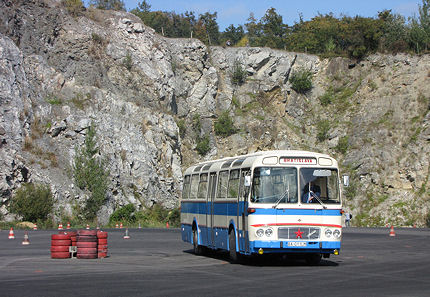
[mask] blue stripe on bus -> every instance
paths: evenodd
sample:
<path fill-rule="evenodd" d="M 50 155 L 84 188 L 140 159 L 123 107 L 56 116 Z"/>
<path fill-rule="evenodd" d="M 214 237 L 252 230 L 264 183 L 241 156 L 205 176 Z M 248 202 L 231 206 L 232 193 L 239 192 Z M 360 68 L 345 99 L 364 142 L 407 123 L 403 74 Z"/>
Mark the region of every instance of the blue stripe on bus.
<path fill-rule="evenodd" d="M 254 208 L 255 212 L 251 215 L 312 215 L 335 216 L 341 216 L 340 209 L 288 209 L 276 208 L 278 209 L 269 208 L 265 209 L 261 208 Z M 181 202 L 181 212 L 184 213 L 202 214 L 206 214 L 210 212 L 210 205 L 205 202 Z M 239 204 L 235 203 L 220 203 L 218 202 L 213 204 L 214 206 L 214 215 L 218 215 L 233 216 L 237 215 L 237 211 L 238 207 L 243 208 L 244 201 Z"/>

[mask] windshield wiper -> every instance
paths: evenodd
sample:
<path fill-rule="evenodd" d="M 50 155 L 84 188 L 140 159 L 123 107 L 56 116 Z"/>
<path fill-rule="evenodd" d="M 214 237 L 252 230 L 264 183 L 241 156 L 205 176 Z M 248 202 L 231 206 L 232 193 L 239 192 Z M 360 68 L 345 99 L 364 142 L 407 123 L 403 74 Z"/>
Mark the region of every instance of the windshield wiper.
<path fill-rule="evenodd" d="M 327 208 L 317 195 L 312 191 L 308 192 L 310 193 L 312 197 L 316 199 L 323 207 L 324 209 L 328 209 Z"/>
<path fill-rule="evenodd" d="M 276 209 L 277 207 L 287 194 L 288 194 L 287 201 L 289 201 L 289 183 L 288 186 L 286 190 L 276 202 L 274 206 L 272 208 Z"/>

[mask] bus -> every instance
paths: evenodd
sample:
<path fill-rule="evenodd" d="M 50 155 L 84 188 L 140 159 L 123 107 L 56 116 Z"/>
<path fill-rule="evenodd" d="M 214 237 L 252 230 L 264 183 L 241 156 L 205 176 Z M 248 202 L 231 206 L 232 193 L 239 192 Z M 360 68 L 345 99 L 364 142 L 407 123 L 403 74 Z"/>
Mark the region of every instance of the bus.
<path fill-rule="evenodd" d="M 181 235 L 183 241 L 191 243 L 195 254 L 201 254 L 205 249 L 226 250 L 232 262 L 237 262 L 245 255 L 259 255 L 273 253 L 288 255 L 293 253 L 304 257 L 309 264 L 315 265 L 319 263 L 322 257 L 326 258 L 340 253 L 342 232 L 342 209 L 341 186 L 337 161 L 327 155 L 313 152 L 289 150 L 265 151 L 244 155 L 199 163 L 185 169 L 181 202 Z"/>

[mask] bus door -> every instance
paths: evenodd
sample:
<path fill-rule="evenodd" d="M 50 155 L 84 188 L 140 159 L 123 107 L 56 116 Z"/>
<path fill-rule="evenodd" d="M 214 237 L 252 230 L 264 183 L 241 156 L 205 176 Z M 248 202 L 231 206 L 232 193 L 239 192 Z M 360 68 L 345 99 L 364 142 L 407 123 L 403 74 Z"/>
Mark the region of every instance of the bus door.
<path fill-rule="evenodd" d="M 239 235 L 239 241 L 238 239 L 239 247 L 240 251 L 248 252 L 249 248 L 248 244 L 249 244 L 247 229 L 247 196 L 248 192 L 244 186 L 244 182 L 245 176 L 250 174 L 250 169 L 242 169 L 240 176 L 239 189 L 238 204 L 237 211 L 238 209 L 237 216 L 237 222 L 238 226 L 237 227 Z"/>
<path fill-rule="evenodd" d="M 209 193 L 207 197 L 207 207 L 208 207 L 206 219 L 207 220 L 208 236 L 207 240 L 209 248 L 210 247 L 214 247 L 214 214 L 214 203 L 216 191 L 216 179 L 217 175 L 215 172 L 211 172 L 213 173 L 210 173 L 209 184 Z"/>

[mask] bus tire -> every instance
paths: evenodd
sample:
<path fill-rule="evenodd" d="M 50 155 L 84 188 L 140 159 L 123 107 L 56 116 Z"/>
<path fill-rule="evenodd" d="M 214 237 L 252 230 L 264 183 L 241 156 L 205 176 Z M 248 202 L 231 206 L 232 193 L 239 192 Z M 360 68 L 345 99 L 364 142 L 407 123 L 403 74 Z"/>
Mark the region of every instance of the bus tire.
<path fill-rule="evenodd" d="M 229 235 L 229 255 L 231 263 L 239 263 L 239 255 L 236 250 L 236 240 L 235 231 L 232 229 L 231 228 Z"/>
<path fill-rule="evenodd" d="M 194 229 L 193 230 L 193 248 L 194 254 L 199 255 L 203 254 L 202 253 L 202 248 L 199 244 L 198 246 L 198 232 L 196 228 Z"/>
<path fill-rule="evenodd" d="M 314 266 L 319 265 L 319 264 L 321 260 L 322 255 L 319 253 L 311 253 L 313 254 L 306 255 L 306 263 L 311 266 Z"/>

